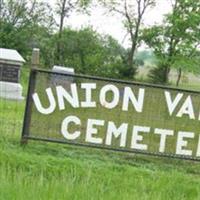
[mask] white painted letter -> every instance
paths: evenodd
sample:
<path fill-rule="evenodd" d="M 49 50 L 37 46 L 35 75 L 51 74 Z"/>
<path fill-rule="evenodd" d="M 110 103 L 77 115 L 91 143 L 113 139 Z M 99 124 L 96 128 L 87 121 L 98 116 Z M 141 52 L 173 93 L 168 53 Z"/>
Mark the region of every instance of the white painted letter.
<path fill-rule="evenodd" d="M 144 98 L 145 90 L 143 89 L 139 89 L 138 98 L 137 100 L 131 88 L 129 87 L 125 87 L 124 90 L 124 96 L 122 108 L 123 111 L 128 111 L 129 101 L 131 100 L 132 103 L 134 107 L 137 112 L 141 113 L 143 109 Z"/>
<path fill-rule="evenodd" d="M 196 156 L 199 157 L 200 157 L 200 136 L 199 134 L 199 139 L 198 143 L 197 152 Z"/>
<path fill-rule="evenodd" d="M 117 138 L 121 135 L 120 143 L 120 147 L 125 147 L 126 145 L 126 139 L 128 124 L 125 123 L 121 124 L 122 125 L 118 128 L 117 129 L 114 123 L 115 122 L 108 122 L 108 126 L 106 138 L 106 145 L 111 145 L 112 143 L 112 135 Z"/>
<path fill-rule="evenodd" d="M 80 119 L 75 116 L 70 116 L 66 118 L 65 118 L 62 123 L 61 130 L 62 135 L 67 139 L 69 140 L 73 140 L 77 139 L 80 135 L 81 134 L 80 131 L 76 131 L 73 133 L 69 133 L 68 128 L 69 123 L 73 122 L 74 123 L 77 125 L 80 125 L 81 123 Z"/>
<path fill-rule="evenodd" d="M 156 128 L 158 129 L 155 129 L 155 134 L 159 134 L 160 136 L 160 143 L 159 152 L 164 153 L 166 144 L 166 137 L 168 136 L 172 136 L 174 135 L 174 131 L 170 130 L 160 129 Z"/>
<path fill-rule="evenodd" d="M 103 126 L 104 124 L 104 120 L 98 120 L 92 119 L 88 119 L 86 134 L 86 142 L 98 144 L 102 144 L 103 140 L 100 138 L 94 138 L 93 135 L 96 135 L 98 132 L 97 128 L 92 127 L 95 125 L 99 126 Z"/>
<path fill-rule="evenodd" d="M 100 94 L 100 101 L 101 105 L 109 109 L 111 109 L 117 106 L 119 102 L 119 96 L 120 98 L 119 90 L 116 86 L 112 85 L 106 85 L 101 89 Z M 111 102 L 107 102 L 106 97 L 106 95 L 110 90 L 113 94 L 113 98 Z"/>
<path fill-rule="evenodd" d="M 134 126 L 133 128 L 133 132 L 131 144 L 131 148 L 137 149 L 140 150 L 147 150 L 147 148 L 148 148 L 146 144 L 138 144 L 138 141 L 142 141 L 143 140 L 143 136 L 137 134 L 140 132 L 147 133 L 151 132 L 150 131 L 150 127 Z"/>
<path fill-rule="evenodd" d="M 190 96 L 188 96 L 188 97 L 181 108 L 177 115 L 177 117 L 181 117 L 185 114 L 189 115 L 190 120 L 191 119 L 195 119 L 194 111 L 193 109 L 192 100 Z"/>
<path fill-rule="evenodd" d="M 182 99 L 183 95 L 182 93 L 179 93 L 176 97 L 174 101 L 173 102 L 171 96 L 170 92 L 166 91 L 165 90 L 165 95 L 167 103 L 168 109 L 170 116 L 172 115 L 174 111 L 181 99 Z"/>
<path fill-rule="evenodd" d="M 34 102 L 36 107 L 39 112 L 45 115 L 51 114 L 55 109 L 56 107 L 56 103 L 55 99 L 53 95 L 52 89 L 51 88 L 47 88 L 46 91 L 49 101 L 50 104 L 48 108 L 44 108 L 41 104 L 41 102 L 39 98 L 37 93 L 34 93 L 32 96 Z"/>
<path fill-rule="evenodd" d="M 87 107 L 89 108 L 96 107 L 96 102 L 92 101 L 92 89 L 96 89 L 96 83 L 81 83 L 81 88 L 84 89 L 85 89 L 85 97 L 86 97 L 85 101 L 81 102 L 81 107 L 85 107 L 83 108 Z"/>
<path fill-rule="evenodd" d="M 71 96 L 62 86 L 57 86 L 56 88 L 58 99 L 59 108 L 60 110 L 64 110 L 65 109 L 65 105 L 64 100 L 65 99 L 70 103 L 72 107 L 77 108 L 79 107 L 79 102 L 78 97 L 77 88 L 76 84 L 71 84 L 71 94 L 72 92 Z"/>
<path fill-rule="evenodd" d="M 190 150 L 184 150 L 183 147 L 187 147 L 188 142 L 183 139 L 186 138 L 194 138 L 194 133 L 192 132 L 178 132 L 178 136 L 176 150 L 176 154 L 190 156 L 192 155 L 192 151 Z"/>

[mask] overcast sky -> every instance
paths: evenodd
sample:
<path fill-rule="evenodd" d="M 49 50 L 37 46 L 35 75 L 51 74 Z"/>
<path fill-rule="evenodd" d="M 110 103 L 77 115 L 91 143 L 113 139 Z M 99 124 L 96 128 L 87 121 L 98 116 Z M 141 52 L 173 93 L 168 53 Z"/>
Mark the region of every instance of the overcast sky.
<path fill-rule="evenodd" d="M 119 16 L 115 15 L 109 16 L 105 14 L 105 10 L 103 8 L 97 7 L 93 7 L 90 12 L 90 16 L 82 14 L 73 13 L 69 18 L 65 20 L 65 26 L 70 26 L 76 29 L 79 29 L 83 27 L 92 26 L 94 30 L 95 30 L 100 33 L 113 35 L 112 36 L 119 41 L 119 43 L 126 47 L 130 46 L 129 45 L 129 40 L 127 36 L 125 39 L 126 33 L 126 32 L 123 27 L 122 20 Z M 157 0 L 157 4 L 155 8 L 151 9 L 149 9 L 145 16 L 144 20 L 144 24 L 147 25 L 152 25 L 156 23 L 162 23 L 163 15 L 170 12 L 171 8 L 171 5 L 169 0 Z M 54 7 L 55 5 L 56 0 L 50 0 L 51 3 Z"/>

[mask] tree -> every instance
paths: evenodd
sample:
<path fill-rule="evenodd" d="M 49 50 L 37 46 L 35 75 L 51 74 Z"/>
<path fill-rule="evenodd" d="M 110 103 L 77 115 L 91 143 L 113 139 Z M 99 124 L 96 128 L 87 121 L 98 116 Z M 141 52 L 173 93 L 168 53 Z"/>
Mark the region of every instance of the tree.
<path fill-rule="evenodd" d="M 163 25 L 159 26 L 155 26 L 149 29 L 145 29 L 143 33 L 143 38 L 148 46 L 153 49 L 160 63 L 157 68 L 158 73 L 163 76 L 163 83 L 168 83 L 170 70 L 173 67 L 178 69 L 178 73 L 176 85 L 178 86 L 181 78 L 182 70 L 193 71 L 197 71 L 196 66 L 197 53 L 199 49 L 200 41 L 200 1 L 184 0 L 172 0 L 172 12 L 166 16 L 164 20 Z M 151 76 L 156 79 L 157 74 L 155 68 L 152 72 Z M 183 61 L 188 61 L 184 63 Z"/>
<path fill-rule="evenodd" d="M 29 1 L 27 0 L 21 0 L 17 1 L 11 0 L 3 1 L 1 3 L 0 29 L 1 29 L 0 33 L 1 47 L 10 48 L 14 48 L 18 50 L 22 55 L 27 56 L 28 52 L 33 47 L 38 46 L 35 43 L 35 38 L 38 37 L 38 30 L 40 26 L 45 27 L 46 31 L 50 31 L 53 25 L 53 18 L 52 14 L 51 9 L 48 4 L 34 0 Z"/>
<path fill-rule="evenodd" d="M 124 66 L 121 57 L 122 51 L 125 51 L 123 47 L 118 44 L 118 42 L 111 37 L 106 35 L 102 36 L 97 33 L 90 28 L 87 28 L 76 31 L 69 28 L 64 28 L 62 35 L 62 46 L 64 54 L 63 55 L 63 60 L 64 66 L 71 67 L 75 69 L 76 73 L 87 74 L 99 76 L 121 78 L 122 74 L 120 72 L 120 67 Z M 42 45 L 46 48 L 40 48 L 46 52 L 43 52 L 46 58 L 44 59 L 50 63 L 46 63 L 47 66 L 51 66 L 56 62 L 56 48 L 58 33 L 57 33 L 48 40 Z"/>
<path fill-rule="evenodd" d="M 80 7 L 81 8 L 85 9 L 89 3 L 91 1 L 89 0 L 57 0 L 56 6 L 57 4 L 56 12 L 59 16 L 60 20 L 59 21 L 59 26 L 57 48 L 57 59 L 60 64 L 63 64 L 63 53 L 64 53 L 62 49 L 62 44 L 61 39 L 62 41 L 62 36 L 64 25 L 64 21 L 66 17 L 67 19 L 74 10 L 78 11 Z"/>
<path fill-rule="evenodd" d="M 135 64 L 134 61 L 134 57 L 137 49 L 140 44 L 140 31 L 144 16 L 147 9 L 154 6 L 155 4 L 155 0 L 126 0 L 119 1 L 119 0 L 103 0 L 101 1 L 105 7 L 109 9 L 109 12 L 111 12 L 119 14 L 123 17 L 123 20 L 124 26 L 130 38 L 131 43 L 131 47 L 129 49 L 127 55 L 123 58 L 125 59 L 127 64 L 127 68 L 123 71 L 131 78 L 136 72 Z"/>

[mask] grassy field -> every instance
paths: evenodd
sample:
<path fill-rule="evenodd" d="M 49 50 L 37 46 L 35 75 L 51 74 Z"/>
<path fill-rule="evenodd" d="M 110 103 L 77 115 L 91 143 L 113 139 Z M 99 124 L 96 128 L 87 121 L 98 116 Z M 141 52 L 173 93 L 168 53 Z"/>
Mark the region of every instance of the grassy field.
<path fill-rule="evenodd" d="M 16 102 L 0 100 L 0 175 L 0 200 L 23 200 L 27 199 L 32 200 L 72 200 L 99 200 L 108 200 L 112 199 L 127 200 L 131 199 L 142 200 L 200 200 L 200 163 L 196 162 L 143 156 L 132 154 L 111 152 L 87 148 L 80 148 L 72 146 L 30 141 L 26 146 L 20 146 L 20 138 L 24 106 L 24 102 Z"/>

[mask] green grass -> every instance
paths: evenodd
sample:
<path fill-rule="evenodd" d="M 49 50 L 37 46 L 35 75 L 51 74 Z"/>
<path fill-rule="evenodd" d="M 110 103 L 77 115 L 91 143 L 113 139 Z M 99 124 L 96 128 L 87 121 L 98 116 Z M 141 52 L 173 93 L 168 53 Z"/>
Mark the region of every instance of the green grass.
<path fill-rule="evenodd" d="M 155 158 L 135 155 L 110 152 L 99 150 L 81 148 L 77 148 L 70 146 L 36 142 L 31 142 L 26 146 L 20 146 L 19 142 L 20 136 L 16 134 L 12 136 L 2 134 L 0 141 L 0 199 L 17 199 L 21 200 L 26 199 L 93 199 L 150 199 L 172 199 L 177 200 L 190 199 L 192 200 L 200 198 L 200 168 L 199 163 L 178 160 Z"/>
<path fill-rule="evenodd" d="M 73 146 L 31 141 L 25 146 L 20 146 L 20 138 L 22 123 L 24 106 L 24 102 L 18 102 L 16 108 L 16 102 L 0 100 L 0 196 L 0 200 L 83 200 L 127 200 L 131 199 L 136 200 L 200 200 L 200 163 L 196 162 L 143 156 L 134 154 L 110 152 L 96 149 L 76 147 Z"/>
<path fill-rule="evenodd" d="M 99 150 L 80 148 L 64 145 L 51 144 L 36 142 L 31 142 L 26 146 L 20 146 L 19 142 L 20 136 L 16 134 L 12 136 L 2 134 L 0 141 L 0 199 L 20 199 L 18 200 L 29 199 L 83 199 L 87 200 L 92 199 L 146 199 L 157 199 L 192 200 L 200 198 L 200 168 L 199 163 L 178 160 L 155 158 L 135 155 L 110 152 Z"/>

